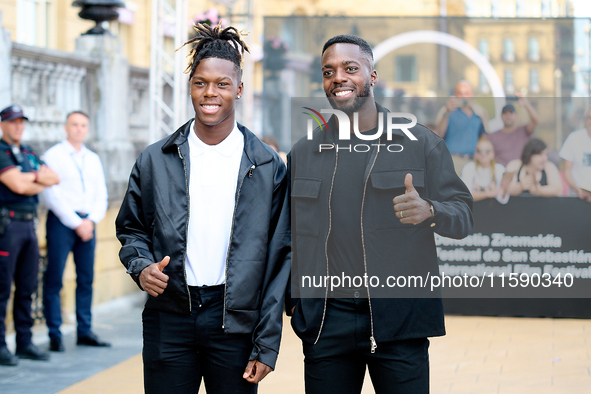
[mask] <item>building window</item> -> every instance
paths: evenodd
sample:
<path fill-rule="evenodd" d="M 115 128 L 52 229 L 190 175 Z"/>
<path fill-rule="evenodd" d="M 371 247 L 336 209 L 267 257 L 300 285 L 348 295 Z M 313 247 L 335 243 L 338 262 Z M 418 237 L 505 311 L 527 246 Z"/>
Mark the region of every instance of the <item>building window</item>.
<path fill-rule="evenodd" d="M 16 41 L 20 43 L 33 46 L 44 47 L 48 47 L 48 37 L 49 33 L 48 26 L 48 22 L 52 0 L 17 0 L 17 33 Z"/>
<path fill-rule="evenodd" d="M 479 83 L 478 88 L 481 93 L 486 94 L 490 93 L 490 88 L 488 84 L 488 82 L 485 76 L 481 71 L 479 74 Z"/>
<path fill-rule="evenodd" d="M 412 55 L 401 55 L 396 57 L 395 66 L 395 81 L 400 82 L 413 82 L 417 81 L 418 77 L 416 62 L 416 56 Z"/>
<path fill-rule="evenodd" d="M 505 70 L 504 73 L 504 87 L 506 92 L 511 94 L 514 93 L 515 89 L 513 79 L 513 71 L 511 70 Z"/>
<path fill-rule="evenodd" d="M 503 40 L 503 59 L 507 62 L 514 62 L 515 60 L 515 56 L 514 43 L 512 39 L 508 38 Z"/>
<path fill-rule="evenodd" d="M 522 4 L 522 1 L 518 0 L 516 0 L 515 3 L 515 11 L 516 17 L 522 17 L 526 16 L 525 13 L 524 4 Z"/>
<path fill-rule="evenodd" d="M 489 59 L 489 44 L 487 40 L 485 39 L 480 39 L 478 42 L 478 49 L 481 54 L 487 59 Z"/>
<path fill-rule="evenodd" d="M 551 0 L 542 0 L 541 3 L 541 16 L 544 17 L 548 17 L 552 16 L 552 11 Z"/>
<path fill-rule="evenodd" d="M 539 70 L 531 68 L 529 74 L 529 80 L 530 78 L 529 85 L 529 90 L 533 93 L 539 93 L 540 91 L 539 78 L 538 71 Z"/>
<path fill-rule="evenodd" d="M 531 37 L 529 38 L 528 49 L 528 56 L 530 61 L 534 62 L 538 62 L 540 59 L 540 48 L 539 41 L 537 37 Z"/>
<path fill-rule="evenodd" d="M 499 13 L 500 9 L 498 2 L 498 0 L 491 0 L 490 4 L 491 10 L 491 17 L 498 17 L 500 12 Z"/>

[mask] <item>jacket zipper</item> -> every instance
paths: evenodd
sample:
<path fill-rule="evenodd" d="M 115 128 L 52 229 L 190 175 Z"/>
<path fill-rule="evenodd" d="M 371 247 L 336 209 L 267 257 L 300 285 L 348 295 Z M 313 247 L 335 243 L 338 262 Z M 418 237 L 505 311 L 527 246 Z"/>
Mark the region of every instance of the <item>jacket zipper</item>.
<path fill-rule="evenodd" d="M 335 161 L 335 165 L 331 181 L 331 184 L 329 192 L 329 202 L 328 206 L 329 220 L 329 225 L 327 235 L 325 241 L 325 257 L 326 263 L 327 277 L 329 274 L 328 247 L 328 240 L 330 235 L 331 229 L 331 209 L 332 193 L 337 169 L 338 161 L 338 149 L 336 149 L 336 144 L 332 143 L 333 147 L 335 147 L 335 154 L 336 152 Z M 328 292 L 328 285 L 326 288 L 324 304 L 323 313 L 321 324 L 318 335 L 314 343 L 314 346 L 318 341 L 322 331 L 326 313 L 327 306 Z"/>
<path fill-rule="evenodd" d="M 187 279 L 185 263 L 186 261 L 187 248 L 188 236 L 188 232 L 190 213 L 190 199 L 189 186 L 186 165 L 184 158 L 181 153 L 180 146 L 177 146 L 178 154 L 182 162 L 185 176 L 186 189 L 187 199 L 187 216 L 185 238 L 185 244 L 183 258 L 182 262 L 183 266 L 183 272 L 188 296 L 189 294 L 189 312 L 193 311 L 192 310 L 191 303 L 191 299 L 190 292 Z"/>
<path fill-rule="evenodd" d="M 235 205 L 232 218 L 232 223 L 231 230 L 227 252 L 225 271 L 225 278 L 226 280 L 224 288 L 223 316 L 222 317 L 222 329 L 226 328 L 225 327 L 226 307 L 227 283 L 227 277 L 229 258 L 232 241 L 233 234 L 234 230 L 235 217 L 238 205 L 238 201 L 243 183 L 247 175 L 250 179 L 253 175 L 255 167 L 254 163 L 249 169 L 243 176 L 237 191 Z"/>
<path fill-rule="evenodd" d="M 363 256 L 364 267 L 366 278 L 367 276 L 367 263 L 366 256 L 364 239 L 363 216 L 363 212 L 367 185 L 371 172 L 372 171 L 378 156 L 380 150 L 377 150 L 376 155 L 369 170 L 368 176 L 365 180 L 362 198 L 361 209 L 361 236 Z M 373 314 L 369 287 L 367 287 L 368 302 L 369 306 L 370 318 L 370 327 L 371 335 L 370 333 L 371 353 L 374 354 L 377 347 L 377 344 L 374 337 L 374 333 Z"/>

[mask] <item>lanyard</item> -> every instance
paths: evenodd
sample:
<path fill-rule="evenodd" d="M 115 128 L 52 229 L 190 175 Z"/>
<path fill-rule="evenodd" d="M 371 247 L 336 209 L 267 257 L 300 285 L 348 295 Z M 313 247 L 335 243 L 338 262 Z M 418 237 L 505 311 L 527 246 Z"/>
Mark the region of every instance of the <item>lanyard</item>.
<path fill-rule="evenodd" d="M 83 172 L 85 156 L 83 154 L 82 159 L 82 166 L 79 166 L 78 162 L 74 156 L 77 153 L 70 153 L 70 157 L 71 157 L 78 171 L 80 178 L 82 186 L 83 191 L 85 194 L 85 184 Z"/>

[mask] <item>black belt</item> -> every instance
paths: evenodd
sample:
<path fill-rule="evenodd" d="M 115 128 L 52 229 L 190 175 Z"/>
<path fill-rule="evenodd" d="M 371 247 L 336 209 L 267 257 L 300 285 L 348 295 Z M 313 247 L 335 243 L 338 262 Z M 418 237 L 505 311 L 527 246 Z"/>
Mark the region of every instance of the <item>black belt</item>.
<path fill-rule="evenodd" d="M 213 293 L 218 292 L 223 292 L 224 288 L 225 288 L 225 284 L 220 284 L 222 285 L 206 286 L 188 286 L 190 291 L 190 293 L 194 294 L 198 293 L 199 294 Z"/>
<path fill-rule="evenodd" d="M 9 216 L 11 220 L 20 221 L 31 221 L 35 219 L 36 217 L 36 213 L 32 212 L 22 212 L 11 210 L 9 210 Z"/>
<path fill-rule="evenodd" d="M 331 298 L 368 298 L 367 293 L 367 288 L 335 288 L 331 291 L 329 288 L 328 297 Z"/>
<path fill-rule="evenodd" d="M 88 217 L 90 215 L 87 213 L 76 212 L 76 213 L 79 217 L 83 219 Z"/>

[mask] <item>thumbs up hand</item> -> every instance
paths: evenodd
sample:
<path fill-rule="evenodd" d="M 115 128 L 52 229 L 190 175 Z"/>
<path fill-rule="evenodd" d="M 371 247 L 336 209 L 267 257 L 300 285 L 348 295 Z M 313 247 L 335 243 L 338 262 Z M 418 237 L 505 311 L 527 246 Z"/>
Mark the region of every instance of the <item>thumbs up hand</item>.
<path fill-rule="evenodd" d="M 157 268 L 161 271 L 159 272 L 163 272 L 164 269 L 168 264 L 170 260 L 170 258 L 169 256 L 165 256 L 161 262 L 157 263 Z"/>
<path fill-rule="evenodd" d="M 147 293 L 154 297 L 156 297 L 165 291 L 169 277 L 163 273 L 164 268 L 169 264 L 170 258 L 169 256 L 165 256 L 160 262 L 152 264 L 142 270 L 139 276 L 140 285 Z"/>
<path fill-rule="evenodd" d="M 413 179 L 412 174 L 407 173 L 404 182 L 406 190 L 403 195 L 396 196 L 393 200 L 393 207 L 397 218 L 399 218 L 401 223 L 406 224 L 419 224 L 431 217 L 430 204 L 421 198 L 418 193 L 413 184 Z"/>
<path fill-rule="evenodd" d="M 416 190 L 413 185 L 413 179 L 412 174 L 408 173 L 407 173 L 405 177 L 404 184 L 405 184 L 406 190 L 405 194 L 411 194 L 412 192 L 416 192 Z"/>

